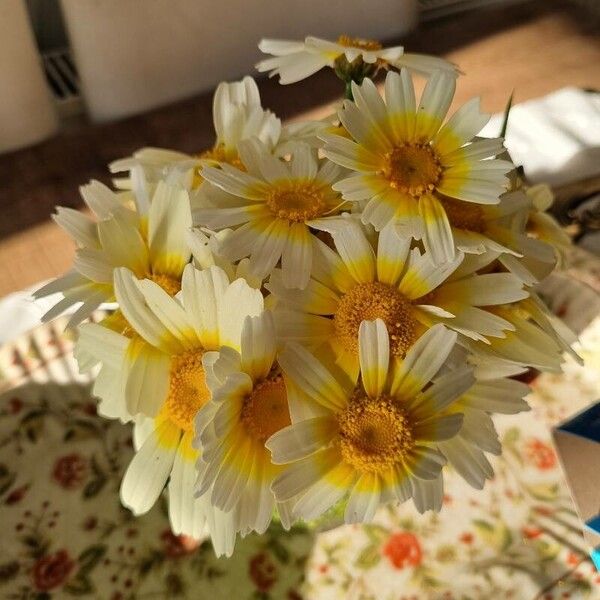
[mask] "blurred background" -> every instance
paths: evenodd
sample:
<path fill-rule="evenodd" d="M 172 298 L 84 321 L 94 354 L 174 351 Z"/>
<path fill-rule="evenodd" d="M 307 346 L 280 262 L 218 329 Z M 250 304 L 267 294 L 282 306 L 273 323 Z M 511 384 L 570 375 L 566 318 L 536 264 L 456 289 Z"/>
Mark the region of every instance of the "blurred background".
<path fill-rule="evenodd" d="M 341 33 L 404 44 L 407 51 L 440 55 L 459 64 L 465 75 L 459 79 L 455 107 L 474 95 L 481 95 L 483 109 L 493 113 L 502 112 L 512 91 L 516 105 L 530 107 L 522 115 L 516 108 L 508 133 L 509 147 L 525 165 L 533 179 L 550 179 L 559 198 L 554 210 L 563 222 L 575 222 L 582 244 L 594 247 L 600 214 L 593 200 L 598 187 L 599 105 L 595 90 L 600 88 L 600 3 L 596 0 L 375 0 L 360 2 L 306 0 L 268 1 L 226 0 L 220 3 L 187 0 L 3 0 L 0 27 L 0 251 L 0 297 L 60 274 L 70 266 L 73 250 L 70 240 L 49 220 L 55 205 L 81 207 L 78 187 L 93 177 L 109 183 L 107 163 L 147 144 L 197 153 L 212 144 L 211 92 L 219 81 L 235 79 L 252 72 L 259 55 L 256 45 L 260 37 L 302 38 L 307 34 L 335 39 Z M 341 94 L 340 82 L 325 70 L 309 80 L 286 87 L 266 78 L 260 81 L 263 104 L 285 119 L 324 115 Z"/>

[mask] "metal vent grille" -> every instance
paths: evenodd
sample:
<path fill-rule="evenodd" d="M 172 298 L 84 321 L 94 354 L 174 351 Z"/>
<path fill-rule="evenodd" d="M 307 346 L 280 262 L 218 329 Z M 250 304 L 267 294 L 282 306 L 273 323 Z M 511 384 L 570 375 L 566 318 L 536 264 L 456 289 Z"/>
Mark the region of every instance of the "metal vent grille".
<path fill-rule="evenodd" d="M 70 116 L 78 113 L 82 111 L 82 104 L 80 91 L 78 74 L 69 49 L 65 49 L 50 51 L 43 54 L 42 58 L 45 75 L 49 86 L 57 103 L 61 116 Z"/>
<path fill-rule="evenodd" d="M 527 0 L 418 0 L 422 20 L 426 21 L 466 11 L 493 5 L 504 5 L 514 4 L 526 1 Z"/>

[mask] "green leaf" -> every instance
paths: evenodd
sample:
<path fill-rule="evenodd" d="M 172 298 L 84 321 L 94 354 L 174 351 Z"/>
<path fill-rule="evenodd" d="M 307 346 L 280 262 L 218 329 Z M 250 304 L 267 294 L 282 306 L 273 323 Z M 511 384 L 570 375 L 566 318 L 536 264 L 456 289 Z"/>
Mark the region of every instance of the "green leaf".
<path fill-rule="evenodd" d="M 501 552 L 507 549 L 512 542 L 512 535 L 508 527 L 503 522 L 499 522 L 494 525 L 484 520 L 477 519 L 472 521 L 475 528 L 482 539 L 489 545 Z"/>
<path fill-rule="evenodd" d="M 21 430 L 23 430 L 28 439 L 33 443 L 35 443 L 43 429 L 44 425 L 44 418 L 46 411 L 42 409 L 32 411 L 25 415 L 21 421 L 19 426 Z"/>
<path fill-rule="evenodd" d="M 554 560 L 558 555 L 560 553 L 561 545 L 543 540 L 535 540 L 534 546 L 540 557 L 541 561 L 547 561 Z"/>
<path fill-rule="evenodd" d="M 359 555 L 355 561 L 355 565 L 363 569 L 368 569 L 372 568 L 378 564 L 381 559 L 380 548 L 379 544 L 373 543 L 366 546 Z"/>
<path fill-rule="evenodd" d="M 78 558 L 78 562 L 80 567 L 80 572 L 89 572 L 101 559 L 106 554 L 107 548 L 105 545 L 95 545 L 87 548 L 82 552 Z"/>
<path fill-rule="evenodd" d="M 389 537 L 389 531 L 385 527 L 375 524 L 367 524 L 362 527 L 364 531 L 372 542 L 382 543 L 386 539 Z"/>
<path fill-rule="evenodd" d="M 83 497 L 87 499 L 91 498 L 97 495 L 103 488 L 107 481 L 105 477 L 94 479 L 88 482 L 84 488 L 83 493 Z"/>
<path fill-rule="evenodd" d="M 510 427 L 505 433 L 503 437 L 503 445 L 512 445 L 517 442 L 520 436 L 520 430 L 516 427 Z"/>
<path fill-rule="evenodd" d="M 509 116 L 512 106 L 513 102 L 514 90 L 513 90 L 510 95 L 509 99 L 505 108 L 501 130 L 499 136 L 500 137 L 504 138 L 506 134 Z"/>
<path fill-rule="evenodd" d="M 540 483 L 541 484 L 525 485 L 527 490 L 535 499 L 543 501 L 553 501 L 557 499 L 559 495 L 560 491 L 558 484 Z"/>
<path fill-rule="evenodd" d="M 267 546 L 278 560 L 282 563 L 285 564 L 289 563 L 290 558 L 290 554 L 287 548 L 276 538 L 272 538 L 267 545 Z"/>
<path fill-rule="evenodd" d="M 86 595 L 93 591 L 94 587 L 88 577 L 84 574 L 78 572 L 77 576 L 70 580 L 62 589 L 71 595 L 78 596 Z"/>
<path fill-rule="evenodd" d="M 96 437 L 98 432 L 95 424 L 81 419 L 76 419 L 71 425 L 71 426 L 64 435 L 64 441 L 82 440 Z"/>

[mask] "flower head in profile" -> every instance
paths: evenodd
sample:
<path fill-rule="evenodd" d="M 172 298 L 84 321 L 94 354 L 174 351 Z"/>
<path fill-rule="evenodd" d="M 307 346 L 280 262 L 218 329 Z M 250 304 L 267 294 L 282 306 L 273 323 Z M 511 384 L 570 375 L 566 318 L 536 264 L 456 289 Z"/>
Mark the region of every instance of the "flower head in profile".
<path fill-rule="evenodd" d="M 569 354 L 576 362 L 582 364 L 582 358 L 571 348 L 578 338 L 559 318 L 552 314 L 540 298 L 531 290 L 526 299 L 504 305 L 484 307 L 485 312 L 510 324 L 505 335 L 501 337 L 489 338 L 486 343 L 472 339 L 463 339 L 463 345 L 483 360 L 523 367 L 531 367 L 541 371 L 560 372 L 565 353 Z"/>
<path fill-rule="evenodd" d="M 443 410 L 441 414 L 461 414 L 463 419 L 460 431 L 451 439 L 438 442 L 436 446 L 452 467 L 466 482 L 476 489 L 483 489 L 486 480 L 493 477 L 494 471 L 487 455 L 500 455 L 502 449 L 493 419 L 494 414 L 503 414 L 510 415 L 530 410 L 524 398 L 529 392 L 529 387 L 525 384 L 505 376 L 510 373 L 504 364 L 493 360 L 482 363 L 477 357 L 471 356 L 464 348 L 457 344 L 453 349 L 440 373 L 444 375 L 464 369 L 464 364 L 472 364 L 475 381 L 457 400 Z M 427 482 L 421 491 L 426 493 L 413 495 L 413 500 L 418 511 L 423 512 L 432 508 L 440 510 L 443 499 L 443 479 L 439 477 L 435 480 Z"/>
<path fill-rule="evenodd" d="M 273 153 L 280 154 L 285 152 L 289 144 L 295 141 L 302 141 L 314 145 L 318 143 L 317 135 L 327 124 L 316 121 L 291 124 L 282 126 L 281 121 L 273 112 L 262 107 L 258 86 L 252 77 L 246 76 L 241 81 L 231 82 L 222 82 L 217 86 L 213 100 L 213 121 L 216 140 L 211 147 L 192 155 L 167 149 L 149 147 L 140 149 L 131 157 L 114 161 L 110 166 L 111 171 L 115 173 L 131 170 L 139 166 L 143 169 L 147 179 L 152 182 L 157 182 L 166 177 L 174 170 L 184 173 L 187 186 L 193 189 L 199 188 L 204 181 L 200 173 L 202 166 L 207 164 L 213 166 L 224 163 L 243 168 L 239 158 L 238 145 L 241 141 L 257 137 Z M 127 188 L 131 186 L 131 180 L 118 180 L 122 186 Z"/>
<path fill-rule="evenodd" d="M 457 252 L 451 224 L 472 223 L 477 227 L 477 210 L 480 205 L 498 204 L 508 182 L 505 174 L 514 168 L 511 162 L 492 158 L 503 151 L 502 139 L 473 139 L 490 117 L 479 112 L 479 99 L 468 102 L 443 124 L 454 94 L 455 78 L 439 70 L 431 76 L 417 106 L 412 80 L 407 71 L 403 70 L 399 73 L 390 72 L 385 79 L 385 103 L 372 80 L 366 79 L 361 86 L 353 84 L 354 102 L 346 100 L 338 116 L 352 139 L 337 134 L 324 134 L 326 157 L 356 173 L 334 185 L 347 200 L 364 204 L 362 219 L 379 230 L 392 221 L 397 222 L 407 235 L 421 239 L 435 263 L 452 260 Z"/>
<path fill-rule="evenodd" d="M 558 267 L 564 267 L 568 250 L 572 245 L 571 239 L 567 233 L 549 212 L 555 199 L 550 187 L 545 184 L 538 184 L 525 188 L 525 192 L 531 201 L 531 206 L 526 224 L 526 230 L 529 236 L 552 247 Z M 548 270 L 552 269 L 554 265 L 551 261 L 545 260 L 550 263 Z"/>
<path fill-rule="evenodd" d="M 282 472 L 283 467 L 272 464 L 270 453 L 265 446 L 265 440 L 291 423 L 285 383 L 276 362 L 276 339 L 271 313 L 265 312 L 260 315 L 246 318 L 242 332 L 240 353 L 225 348 L 215 361 L 209 356 L 204 360 L 212 362 L 207 380 L 213 399 L 203 407 L 196 417 L 198 434 L 195 444 L 199 449 L 197 493 L 201 495 L 212 488 L 211 503 L 225 511 L 230 511 L 237 507 L 236 529 L 244 535 L 249 531 L 264 532 L 271 520 L 276 502 L 269 488 L 275 477 Z M 285 526 L 289 525 L 287 506 L 279 506 L 280 519 Z"/>
<path fill-rule="evenodd" d="M 426 75 L 430 74 L 437 70 L 443 70 L 455 76 L 457 72 L 455 66 L 444 60 L 433 56 L 405 53 L 402 46 L 385 48 L 377 41 L 355 38 L 342 34 L 335 42 L 309 36 L 303 42 L 271 39 L 262 39 L 258 47 L 262 52 L 273 56 L 259 62 L 255 67 L 261 72 L 270 71 L 270 76 L 279 75 L 280 83 L 289 84 L 305 79 L 325 67 L 333 68 L 342 79 L 358 79 L 375 74 L 378 69 L 399 68 L 405 67 Z"/>
<path fill-rule="evenodd" d="M 115 270 L 125 266 L 140 279 L 149 278 L 172 296 L 180 290 L 182 273 L 191 256 L 185 237 L 192 224 L 189 195 L 179 184 L 160 182 L 150 196 L 144 184 L 134 190 L 134 206 L 127 205 L 129 194 L 116 194 L 101 183 L 94 181 L 81 188 L 83 198 L 98 220 L 93 221 L 75 209 L 58 207 L 55 220 L 71 237 L 77 245 L 73 270 L 36 291 L 33 296 L 38 298 L 61 292 L 65 297 L 44 315 L 44 320 L 50 320 L 78 303 L 83 303 L 71 316 L 69 326 L 76 325 L 92 313 L 101 303 L 115 301 L 113 282 Z"/>
<path fill-rule="evenodd" d="M 216 139 L 212 147 L 204 150 L 195 155 L 190 155 L 175 151 L 157 148 L 142 148 L 131 157 L 114 161 L 110 166 L 112 172 L 128 171 L 137 166 L 141 166 L 151 181 L 157 181 L 165 177 L 172 168 L 189 172 L 191 179 L 189 183 L 193 187 L 197 187 L 203 182 L 198 170 L 204 161 L 214 165 L 215 161 L 239 165 L 237 146 L 241 140 L 256 137 L 272 149 L 279 140 L 281 133 L 281 121 L 270 111 L 262 108 L 259 90 L 253 78 L 248 76 L 240 81 L 230 83 L 222 82 L 218 85 L 213 98 L 213 120 Z"/>
<path fill-rule="evenodd" d="M 339 380 L 305 349 L 295 344 L 288 345 L 278 358 L 285 377 L 304 392 L 315 407 L 315 416 L 295 422 L 272 436 L 267 442 L 274 463 L 288 465 L 285 471 L 275 479 L 272 488 L 278 501 L 295 501 L 291 513 L 298 518 L 314 519 L 346 496 L 345 522 L 370 521 L 379 505 L 386 502 L 408 500 L 423 481 L 436 480 L 446 460 L 434 447 L 437 442 L 453 438 L 461 428 L 462 416 L 458 414 L 442 415 L 443 411 L 474 383 L 470 368 L 435 378 L 456 341 L 456 334 L 439 324 L 422 336 L 401 362 L 390 357 L 389 335 L 382 320 L 362 322 L 359 333 L 360 383 L 348 386 L 346 380 Z"/>
<path fill-rule="evenodd" d="M 293 146 L 290 161 L 274 157 L 260 141 L 254 139 L 241 142 L 238 147 L 243 170 L 227 164 L 203 168 L 202 177 L 228 194 L 216 207 L 196 210 L 196 217 L 200 224 L 216 231 L 230 227 L 234 230 L 224 239 L 220 247 L 223 255 L 233 262 L 249 256 L 248 272 L 263 280 L 281 260 L 284 286 L 291 288 L 303 288 L 307 284 L 312 266 L 312 224 L 317 219 L 325 222 L 330 215 L 338 214 L 343 202 L 332 186 L 342 175 L 342 168 L 326 160 L 319 160 L 314 150 L 304 143 Z"/>
<path fill-rule="evenodd" d="M 106 409 L 124 412 L 135 418 L 135 454 L 124 476 L 121 488 L 121 501 L 136 514 L 143 514 L 152 507 L 168 481 L 170 522 L 175 533 L 199 538 L 206 524 L 209 528 L 217 553 L 231 554 L 236 537 L 232 525 L 235 515 L 212 508 L 209 493 L 194 499 L 195 465 L 199 452 L 192 447 L 197 412 L 211 399 L 202 357 L 225 346 L 240 351 L 242 323 L 247 315 L 258 315 L 263 309 L 263 299 L 260 291 L 253 289 L 241 278 L 231 282 L 223 270 L 216 266 L 200 271 L 189 264 L 184 271 L 181 294 L 174 299 L 152 280 L 138 280 L 129 270 L 121 269 L 115 273 L 115 289 L 120 308 L 129 327 L 124 336 L 98 324 L 83 324 L 76 351 L 81 368 L 90 368 L 100 361 L 114 385 Z"/>
<path fill-rule="evenodd" d="M 484 309 L 523 299 L 528 295 L 519 279 L 510 273 L 491 273 L 480 275 L 462 267 L 463 255 L 459 255 L 454 261 L 437 266 L 417 248 L 410 249 L 411 239 L 399 237 L 393 226 L 388 226 L 369 240 L 363 228 L 354 217 L 345 215 L 328 221 L 322 227 L 332 235 L 335 251 L 319 240 L 314 241 L 313 274 L 305 290 L 288 290 L 282 283 L 281 271 L 274 270 L 266 286 L 276 299 L 275 312 L 278 334 L 285 340 L 298 342 L 311 347 L 324 359 L 329 357 L 355 379 L 358 373 L 358 334 L 361 321 L 379 318 L 385 325 L 390 337 L 390 352 L 394 357 L 403 358 L 415 342 L 428 328 L 440 322 L 469 338 L 487 343 L 488 337 L 505 337 L 505 332 L 514 326 Z"/>

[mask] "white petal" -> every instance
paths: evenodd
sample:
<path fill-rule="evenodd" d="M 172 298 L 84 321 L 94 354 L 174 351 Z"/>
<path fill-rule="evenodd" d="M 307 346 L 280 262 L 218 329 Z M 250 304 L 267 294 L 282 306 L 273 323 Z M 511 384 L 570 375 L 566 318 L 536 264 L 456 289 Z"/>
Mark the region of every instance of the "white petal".
<path fill-rule="evenodd" d="M 274 219 L 260 235 L 255 238 L 253 246 L 250 253 L 249 269 L 254 276 L 262 280 L 269 275 L 281 257 L 289 234 L 289 226 L 286 220 Z"/>
<path fill-rule="evenodd" d="M 442 442 L 438 445 L 441 452 L 445 455 L 449 462 L 456 470 L 470 485 L 476 489 L 483 489 L 486 479 L 493 477 L 493 469 L 489 462 L 482 452 L 462 439 L 458 436 L 446 442 Z"/>
<path fill-rule="evenodd" d="M 291 378 L 294 383 L 302 388 L 305 393 L 318 403 L 329 409 L 338 410 L 344 408 L 347 402 L 347 394 L 332 374 L 311 354 L 304 348 L 294 343 L 289 343 L 278 357 L 279 364 L 287 377 Z"/>
<path fill-rule="evenodd" d="M 396 229 L 392 223 L 382 229 L 379 235 L 377 251 L 377 277 L 378 281 L 392 285 L 396 285 L 404 269 L 411 243 L 411 239 L 407 237 L 402 237 L 398 235 Z"/>
<path fill-rule="evenodd" d="M 422 514 L 430 509 L 438 513 L 441 510 L 443 501 L 443 479 L 440 475 L 438 478 L 431 480 L 424 480 L 413 478 L 411 480 L 413 502 L 418 512 Z"/>
<path fill-rule="evenodd" d="M 292 223 L 289 228 L 287 240 L 283 249 L 281 260 L 281 269 L 283 280 L 285 287 L 290 288 L 304 289 L 307 285 L 310 277 L 312 262 L 312 246 L 311 235 L 307 226 L 303 223 Z"/>
<path fill-rule="evenodd" d="M 98 181 L 93 180 L 87 184 L 80 187 L 80 192 L 85 202 L 94 214 L 100 219 L 108 219 L 118 210 L 122 209 L 122 205 L 119 201 L 117 195 L 105 185 Z"/>
<path fill-rule="evenodd" d="M 368 396 L 375 399 L 382 394 L 387 379 L 389 359 L 389 338 L 386 325 L 380 318 L 374 321 L 362 321 L 359 327 L 359 360 L 363 385 Z"/>
<path fill-rule="evenodd" d="M 309 419 L 299 422 L 280 430 L 274 434 L 266 441 L 265 446 L 271 451 L 273 464 L 285 464 L 301 459 L 326 447 L 337 430 L 336 420 L 329 416 L 323 416 Z"/>
<path fill-rule="evenodd" d="M 436 71 L 429 79 L 422 95 L 417 113 L 415 136 L 415 140 L 424 142 L 428 141 L 435 135 L 444 119 L 453 98 L 456 84 L 456 79 L 454 75 L 443 71 Z"/>
<path fill-rule="evenodd" d="M 159 425 L 153 434 L 148 438 L 129 464 L 121 485 L 120 495 L 122 503 L 131 510 L 136 516 L 146 513 L 155 503 L 162 491 L 170 474 L 180 437 L 180 432 L 177 427 L 166 421 Z"/>
<path fill-rule="evenodd" d="M 294 462 L 277 477 L 272 483 L 271 488 L 277 500 L 282 501 L 288 500 L 301 493 L 318 481 L 328 473 L 337 467 L 339 463 L 339 453 L 331 450 L 325 450 L 314 454 L 304 459 Z"/>
<path fill-rule="evenodd" d="M 127 375 L 124 393 L 128 412 L 132 415 L 142 414 L 148 417 L 155 417 L 158 413 L 166 400 L 169 387 L 170 359 L 168 355 L 154 348 L 141 339 L 131 341 L 127 349 L 126 359 L 128 364 Z"/>
<path fill-rule="evenodd" d="M 491 116 L 480 112 L 480 98 L 473 98 L 456 111 L 441 129 L 438 133 L 433 141 L 434 146 L 439 153 L 443 155 L 448 154 L 470 141 L 478 134 L 488 121 Z"/>
<path fill-rule="evenodd" d="M 184 271 L 182 282 L 182 293 L 185 309 L 194 329 L 198 332 L 202 345 L 207 349 L 216 349 L 220 346 L 219 333 L 218 307 L 223 307 L 225 292 L 229 285 L 229 280 L 226 273 L 219 267 L 213 266 L 203 270 L 196 269 L 191 265 L 187 265 Z"/>
<path fill-rule="evenodd" d="M 391 389 L 392 394 L 410 398 L 425 387 L 439 370 L 449 355 L 456 342 L 457 337 L 456 333 L 449 330 L 439 323 L 434 326 L 419 338 L 408 352 L 404 360 L 394 374 Z"/>
<path fill-rule="evenodd" d="M 149 212 L 148 225 L 148 237 L 151 262 L 155 271 L 176 276 L 180 275 L 185 265 L 189 261 L 191 253 L 186 241 L 185 234 L 192 226 L 189 196 L 186 190 L 159 182 L 152 199 Z"/>
<path fill-rule="evenodd" d="M 221 303 L 217 304 L 219 331 L 219 339 L 220 345 L 226 345 L 237 350 L 240 348 L 242 329 L 246 316 L 258 316 L 263 310 L 263 297 L 261 291 L 250 287 L 244 279 L 236 279 L 226 289 Z"/>
<path fill-rule="evenodd" d="M 363 474 L 356 483 L 350 495 L 346 506 L 344 518 L 346 523 L 356 523 L 371 522 L 380 503 L 381 491 L 381 484 L 376 474 Z"/>
<path fill-rule="evenodd" d="M 99 222 L 97 226 L 99 239 L 104 253 L 111 265 L 115 266 L 126 266 L 137 274 L 142 275 L 148 271 L 148 257 L 145 243 L 138 229 L 133 227 L 129 221 L 116 217 Z"/>
<path fill-rule="evenodd" d="M 370 282 L 374 280 L 376 269 L 374 252 L 359 224 L 351 217 L 341 217 L 334 219 L 323 219 L 312 222 L 312 226 L 327 232 L 332 235 L 336 248 L 349 272 L 357 282 Z"/>
<path fill-rule="evenodd" d="M 100 362 L 108 366 L 113 369 L 120 369 L 129 340 L 125 337 L 103 326 L 93 323 L 87 323 L 79 327 L 79 335 L 74 350 L 74 354 L 82 370 L 88 370 L 93 367 L 96 362 Z M 92 356 L 95 360 L 94 365 L 85 360 L 86 366 L 83 367 L 84 356 Z"/>
<path fill-rule="evenodd" d="M 275 359 L 276 347 L 275 328 L 272 315 L 268 310 L 255 317 L 246 316 L 244 323 L 241 336 L 241 369 L 255 381 L 265 378 L 269 373 Z"/>
<path fill-rule="evenodd" d="M 190 318 L 187 312 L 176 299 L 170 296 L 166 291 L 153 281 L 147 280 L 140 280 L 137 284 L 145 300 L 147 305 L 170 333 L 177 338 L 184 347 L 194 347 L 198 345 L 198 340 L 193 326 L 193 322 Z"/>
<path fill-rule="evenodd" d="M 131 272 L 126 269 L 122 268 L 115 271 L 115 292 L 119 306 L 127 320 L 140 335 L 150 344 L 167 352 L 177 354 L 184 350 L 180 343 L 166 327 L 163 323 L 147 306 L 143 295 L 137 285 L 137 281 Z"/>
<path fill-rule="evenodd" d="M 451 371 L 436 379 L 432 385 L 425 391 L 417 397 L 416 401 L 411 410 L 414 417 L 418 419 L 427 419 L 439 413 L 456 400 L 474 384 L 475 380 L 471 368 L 465 365 L 456 371 Z"/>
<path fill-rule="evenodd" d="M 420 215 L 423 221 L 423 227 L 424 231 L 423 240 L 427 252 L 434 264 L 440 264 L 452 261 L 455 257 L 455 252 L 454 241 L 450 224 L 444 208 L 437 198 L 428 194 L 420 198 L 418 206 Z"/>
<path fill-rule="evenodd" d="M 96 225 L 87 217 L 77 210 L 65 207 L 57 207 L 56 213 L 53 217 L 54 221 L 71 236 L 80 247 L 86 247 L 99 248 L 99 243 Z"/>

